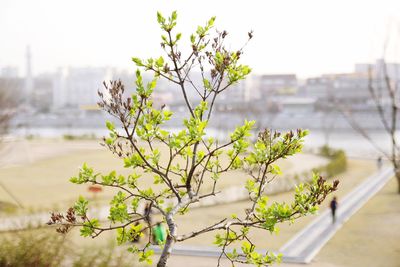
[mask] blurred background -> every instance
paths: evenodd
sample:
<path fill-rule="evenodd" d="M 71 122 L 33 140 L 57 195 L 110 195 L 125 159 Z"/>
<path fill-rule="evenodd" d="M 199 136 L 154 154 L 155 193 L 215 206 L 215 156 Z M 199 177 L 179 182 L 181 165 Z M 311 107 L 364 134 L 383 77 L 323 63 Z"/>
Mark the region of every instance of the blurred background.
<path fill-rule="evenodd" d="M 281 164 L 285 175 L 270 192 L 278 199 L 286 199 L 286 195 L 298 181 L 304 181 L 312 169 L 317 169 L 331 177 L 339 176 L 343 186 L 338 193 L 339 199 L 381 167 L 378 159 L 391 150 L 391 141 L 369 87 L 384 88 L 388 78 L 393 89 L 400 87 L 400 1 L 391 0 L 347 1 L 227 1 L 128 1 L 0 0 L 0 135 L 0 224 L 6 225 L 6 218 L 63 209 L 71 205 L 76 197 L 81 194 L 93 199 L 99 207 L 107 203 L 112 193 L 105 190 L 100 192 L 70 184 L 67 179 L 77 173 L 83 162 L 87 162 L 100 171 L 108 172 L 113 169 L 124 172 L 123 164 L 99 144 L 101 137 L 107 134 L 105 120 L 114 120 L 97 107 L 98 91 L 103 89 L 103 81 L 120 79 L 131 93 L 135 90 L 135 67 L 130 57 L 148 58 L 162 55 L 159 26 L 156 22 L 156 11 L 168 15 L 174 10 L 178 10 L 178 28 L 186 43 L 199 24 L 203 24 L 212 16 L 217 16 L 216 29 L 227 30 L 231 49 L 239 49 L 247 41 L 247 32 L 254 30 L 254 38 L 246 45 L 242 60 L 252 68 L 252 73 L 247 79 L 227 90 L 217 102 L 208 134 L 223 139 L 246 119 L 257 121 L 255 131 L 267 128 L 283 131 L 300 128 L 308 129 L 312 132 L 306 139 L 304 153 Z M 349 221 L 316 258 L 315 266 L 400 266 L 400 247 L 398 243 L 400 230 L 399 199 L 394 181 L 390 181 L 386 187 L 354 219 Z M 188 112 L 176 86 L 166 81 L 160 81 L 153 95 L 154 103 L 173 111 L 174 115 L 167 125 L 169 130 L 179 130 Z M 284 226 L 280 236 L 259 241 L 265 246 L 277 250 L 312 219 L 307 218 L 294 227 Z M 200 221 L 205 210 L 210 214 L 210 220 L 224 210 L 233 210 L 242 204 L 222 203 L 197 211 Z M 379 98 L 384 114 L 390 114 L 391 95 L 382 89 Z M 193 245 L 211 245 L 212 241 L 199 239 Z M 201 85 L 202 79 L 200 73 L 193 73 L 193 80 Z M 199 102 L 196 92 L 187 92 L 194 103 Z M 10 238 L 9 227 L 4 227 L 5 231 L 0 236 L 5 239 Z M 375 239 L 368 248 L 364 242 L 367 235 Z M 226 182 L 221 186 L 234 189 L 238 185 Z M 144 73 L 144 79 L 150 81 L 153 76 Z M 76 232 L 71 242 L 80 242 Z M 393 136 L 400 137 L 398 125 Z M 394 101 L 400 101 L 398 93 Z M 243 201 L 240 197 L 231 201 Z M 184 226 L 192 223 L 183 221 Z"/>
<path fill-rule="evenodd" d="M 186 1 L 150 1 L 143 3 L 132 1 L 117 1 L 112 3 L 99 1 L 1 1 L 0 26 L 3 37 L 0 47 L 0 84 L 8 103 L 13 100 L 6 109 L 13 114 L 8 134 L 13 137 L 30 136 L 53 137 L 68 135 L 103 135 L 104 113 L 97 109 L 98 91 L 102 89 L 102 82 L 120 78 L 129 90 L 134 90 L 134 66 L 130 60 L 132 56 L 145 58 L 162 55 L 159 46 L 160 31 L 155 20 L 156 10 L 169 14 L 173 9 L 178 11 L 181 23 L 179 29 L 187 40 L 197 26 L 213 15 L 217 16 L 217 29 L 229 31 L 232 48 L 240 48 L 246 39 L 248 31 L 253 30 L 255 38 L 246 46 L 243 62 L 253 67 L 252 75 L 245 81 L 228 91 L 219 101 L 212 127 L 217 131 L 224 131 L 240 123 L 244 118 L 257 119 L 259 126 L 275 129 L 307 128 L 313 130 L 313 142 L 316 146 L 331 142 L 333 146 L 357 145 L 358 136 L 354 137 L 351 126 L 340 113 L 340 109 L 350 111 L 365 128 L 378 131 L 383 128 L 368 89 L 368 70 L 378 73 L 382 71 L 383 63 L 387 62 L 389 77 L 394 80 L 399 74 L 398 53 L 399 21 L 398 12 L 400 5 L 395 1 L 351 1 L 311 1 L 304 3 L 294 1 L 266 2 L 251 1 L 247 4 L 233 5 L 223 1 L 217 3 L 210 1 L 194 5 Z M 169 126 L 179 127 L 184 110 L 182 100 L 174 95 L 177 89 L 167 82 L 160 82 L 154 96 L 154 102 L 167 105 L 176 115 Z M 346 144 L 341 144 L 342 139 L 338 134 L 354 139 Z"/>

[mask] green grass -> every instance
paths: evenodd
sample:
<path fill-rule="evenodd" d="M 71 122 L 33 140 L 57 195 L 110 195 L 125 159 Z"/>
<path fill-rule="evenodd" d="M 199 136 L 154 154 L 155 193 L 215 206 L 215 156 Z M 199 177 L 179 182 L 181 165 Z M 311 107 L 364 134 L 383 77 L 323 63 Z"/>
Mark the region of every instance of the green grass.
<path fill-rule="evenodd" d="M 229 218 L 232 212 L 242 216 L 245 212 L 245 209 L 249 207 L 250 203 L 246 201 L 240 202 L 190 210 L 188 216 L 177 217 L 176 221 L 180 228 L 178 232 L 183 233 L 195 230 L 207 225 L 218 221 L 225 217 Z M 258 245 L 262 248 L 278 249 L 292 237 L 297 232 L 307 225 L 315 217 L 309 216 L 298 220 L 292 225 L 285 223 L 279 226 L 281 230 L 278 235 L 261 230 L 256 230 L 252 232 L 252 236 L 258 240 Z M 339 200 L 349 192 L 357 185 L 361 183 L 366 177 L 376 170 L 374 165 L 367 161 L 350 160 L 348 171 L 339 176 L 334 178 L 340 180 L 339 189 L 335 193 Z M 189 244 L 204 245 L 211 244 L 215 234 L 207 234 L 188 241 Z M 292 192 L 288 192 L 270 196 L 270 201 L 288 202 L 292 201 Z M 321 208 L 323 210 L 329 207 L 329 200 L 322 203 Z M 196 221 L 196 226 L 194 230 L 192 221 Z"/>
<path fill-rule="evenodd" d="M 54 149 L 56 145 L 60 151 L 48 157 L 43 157 L 24 164 L 0 169 L 0 181 L 10 189 L 27 208 L 46 210 L 56 208 L 64 208 L 72 204 L 79 194 L 92 197 L 85 185 L 74 185 L 68 181 L 69 177 L 76 175 L 80 166 L 85 162 L 100 172 L 108 172 L 113 169 L 121 173 L 128 174 L 129 170 L 124 169 L 120 160 L 115 158 L 111 153 L 90 141 L 80 142 L 84 144 L 91 144 L 87 147 L 78 145 L 72 149 L 67 149 L 65 153 L 60 147 L 73 147 L 79 141 L 49 141 L 48 149 Z M 364 215 L 357 219 L 358 213 L 355 217 L 356 223 L 346 230 L 353 220 L 353 217 L 331 242 L 325 247 L 317 258 L 324 262 L 337 262 L 344 266 L 357 266 L 352 259 L 349 251 L 353 250 L 361 256 L 363 249 L 378 259 L 375 262 L 384 261 L 383 256 L 391 259 L 388 265 L 373 264 L 373 266 L 397 266 L 390 264 L 398 253 L 399 248 L 396 242 L 399 238 L 397 229 L 396 234 L 392 235 L 388 232 L 400 224 L 399 217 L 400 212 L 393 208 L 398 201 L 398 194 L 392 193 L 377 202 L 365 211 Z M 245 202 L 234 203 L 190 210 L 188 217 L 181 216 L 176 219 L 181 234 L 198 229 L 205 225 L 215 222 L 224 216 L 229 217 L 232 213 L 243 214 L 249 203 Z M 339 200 L 375 170 L 375 164 L 365 161 L 349 160 L 348 170 L 338 177 L 341 183 L 336 194 Z M 282 224 L 280 234 L 276 235 L 263 231 L 255 231 L 251 234 L 257 238 L 260 248 L 278 249 L 298 231 L 311 221 L 313 217 L 299 219 L 294 225 Z M 94 248 L 100 244 L 106 246 L 114 236 L 110 232 L 95 239 L 79 237 L 78 228 L 70 233 L 69 238 L 74 245 L 86 248 Z M 196 245 L 212 245 L 214 233 L 200 236 L 184 244 Z M 240 173 L 235 172 L 230 176 L 222 177 L 221 183 L 222 187 L 240 183 Z M 271 201 L 290 201 L 293 193 L 289 192 L 269 197 Z M 286 173 L 296 169 L 295 160 L 281 165 Z M 107 198 L 114 193 L 110 190 L 106 190 L 97 197 L 103 203 L 108 202 Z M 13 202 L 6 195 L 0 192 L 0 201 Z M 372 232 L 378 238 L 372 242 L 366 242 Z M 384 252 L 382 258 L 378 252 L 374 254 L 373 249 L 379 251 L 380 247 Z M 322 204 L 322 209 L 328 208 L 327 202 Z M 357 259 L 363 263 L 369 262 L 367 260 Z M 333 255 L 340 255 L 340 261 Z M 358 266 L 369 266 L 366 263 Z M 40 146 L 47 145 L 43 141 Z M 150 184 L 153 180 L 147 179 Z M 341 236 L 342 231 L 347 231 Z"/>
<path fill-rule="evenodd" d="M 354 215 L 350 219 L 325 246 L 317 257 L 315 261 L 334 263 L 340 266 L 363 266 L 386 267 L 398 267 L 400 262 L 400 204 L 400 196 L 397 192 L 397 182 L 393 177 L 385 187 Z"/>
<path fill-rule="evenodd" d="M 69 239 L 48 229 L 49 230 L 32 230 L 17 232 L 11 234 L 7 233 L 0 234 L 0 266 L 9 267 L 54 267 L 63 266 L 86 267 L 106 267 L 111 266 L 115 267 L 140 266 L 137 264 L 132 264 L 132 262 L 137 262 L 133 255 L 124 252 L 116 248 L 114 244 L 98 245 L 90 247 L 81 247 L 69 241 Z"/>
<path fill-rule="evenodd" d="M 224 218 L 229 218 L 234 213 L 240 216 L 245 214 L 245 210 L 251 204 L 247 201 L 240 202 L 192 209 L 184 216 L 177 216 L 175 220 L 178 226 L 179 233 L 182 234 L 201 229 L 201 228 L 217 222 Z M 282 246 L 295 234 L 303 228 L 315 218 L 314 215 L 298 219 L 294 224 L 284 223 L 280 225 L 280 234 L 270 234 L 269 232 L 261 230 L 252 230 L 252 237 L 257 240 L 256 244 L 261 248 L 265 248 L 277 250 Z M 340 183 L 339 188 L 335 193 L 339 201 L 367 177 L 376 171 L 376 167 L 368 161 L 354 160 L 349 160 L 348 171 L 334 179 L 339 179 Z M 183 244 L 205 246 L 211 246 L 214 240 L 215 233 L 208 233 L 189 240 Z M 292 201 L 292 192 L 283 193 L 269 196 L 271 202 L 275 201 L 284 202 L 288 202 Z M 329 207 L 329 199 L 321 204 L 321 211 Z M 108 233 L 106 238 L 100 240 L 105 243 L 107 238 L 112 238 L 114 234 Z M 86 245 L 100 241 L 85 239 Z M 74 240 L 80 240 L 78 233 L 74 233 Z M 160 219 L 155 216 L 155 220 Z"/>

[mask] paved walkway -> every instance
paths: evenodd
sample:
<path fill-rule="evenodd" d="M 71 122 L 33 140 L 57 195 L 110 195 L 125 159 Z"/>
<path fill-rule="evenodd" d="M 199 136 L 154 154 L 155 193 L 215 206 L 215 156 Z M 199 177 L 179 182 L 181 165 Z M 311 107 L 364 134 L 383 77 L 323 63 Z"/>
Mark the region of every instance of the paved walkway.
<path fill-rule="evenodd" d="M 334 235 L 353 214 L 354 214 L 373 196 L 392 178 L 394 174 L 392 168 L 388 168 L 369 177 L 361 184 L 352 191 L 344 198 L 341 201 L 337 211 L 337 217 L 336 221 L 333 225 L 329 209 L 323 212 L 312 222 L 283 246 L 280 251 L 284 256 L 284 261 L 288 262 L 309 263 L 320 250 Z"/>

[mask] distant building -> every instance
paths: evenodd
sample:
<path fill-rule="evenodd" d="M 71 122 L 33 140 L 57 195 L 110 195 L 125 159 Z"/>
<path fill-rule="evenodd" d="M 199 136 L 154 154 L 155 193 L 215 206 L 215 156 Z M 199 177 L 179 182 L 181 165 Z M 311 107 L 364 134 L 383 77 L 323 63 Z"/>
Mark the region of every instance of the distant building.
<path fill-rule="evenodd" d="M 319 100 L 327 98 L 328 93 L 331 89 L 332 85 L 332 80 L 326 77 L 315 77 L 311 78 L 307 78 L 305 83 L 299 90 L 300 95 L 304 97 L 314 97 Z"/>
<path fill-rule="evenodd" d="M 25 82 L 25 89 L 24 87 L 25 93 L 24 91 L 25 99 L 24 97 L 25 102 L 29 104 L 30 105 L 32 104 L 30 100 L 31 100 L 31 98 L 33 90 L 33 83 L 32 64 L 32 58 L 30 46 L 27 46 L 26 51 L 26 63 Z"/>
<path fill-rule="evenodd" d="M 4 77 L 0 77 L 0 87 L 7 95 L 12 96 L 13 100 L 18 101 L 23 101 L 23 96 L 18 92 L 22 92 L 24 88 L 24 81 L 22 78 L 18 77 L 11 77 L 13 78 L 8 77 L 2 78 Z"/>
<path fill-rule="evenodd" d="M 0 77 L 2 78 L 9 79 L 13 79 L 18 78 L 19 74 L 19 71 L 17 67 L 9 66 L 5 66 L 7 67 L 3 67 L 0 71 Z"/>
<path fill-rule="evenodd" d="M 368 74 L 371 70 L 371 74 L 375 77 L 382 77 L 384 74 L 384 68 L 386 68 L 386 72 L 389 78 L 393 80 L 399 80 L 400 78 L 400 64 L 398 63 L 394 63 L 386 62 L 382 59 L 378 59 L 374 64 L 364 63 L 355 64 L 355 73 Z"/>
<path fill-rule="evenodd" d="M 32 105 L 37 111 L 42 112 L 49 112 L 53 105 L 53 98 L 52 93 L 53 95 L 54 79 L 54 74 L 43 74 L 36 76 L 34 79 L 34 85 L 33 87 L 34 89 L 31 96 L 32 101 L 31 102 Z"/>
<path fill-rule="evenodd" d="M 370 96 L 368 88 L 368 78 L 365 74 L 357 73 L 346 73 L 342 74 L 325 74 L 320 77 L 307 79 L 303 90 L 308 97 L 315 97 L 317 100 L 316 104 L 318 109 L 336 109 L 340 106 L 353 109 L 354 110 L 361 110 L 366 108 Z"/>
<path fill-rule="evenodd" d="M 400 88 L 400 64 L 398 63 L 385 62 L 383 59 L 379 59 L 373 64 L 355 64 L 355 72 L 359 74 L 363 74 L 371 80 L 373 88 L 378 92 L 379 91 L 380 98 L 382 103 L 390 101 L 389 96 L 387 82 L 389 82 L 392 88 Z M 369 100 L 372 102 L 372 99 Z"/>
<path fill-rule="evenodd" d="M 279 103 L 283 112 L 287 114 L 293 114 L 291 115 L 300 114 L 310 114 L 314 111 L 316 100 L 315 98 L 308 97 L 288 97 L 283 99 L 282 98 L 280 102 Z"/>
<path fill-rule="evenodd" d="M 260 98 L 260 90 L 259 92 L 260 84 L 260 76 L 254 75 L 249 75 L 246 79 L 239 82 L 227 88 L 221 96 L 221 101 L 234 103 L 249 102 Z"/>
<path fill-rule="evenodd" d="M 54 78 L 53 99 L 53 109 L 66 108 L 79 108 L 83 106 L 94 105 L 98 102 L 98 90 L 102 90 L 103 87 L 102 82 L 111 80 L 112 76 L 112 71 L 108 68 L 97 68 L 88 67 L 84 68 L 60 68 Z"/>
<path fill-rule="evenodd" d="M 259 78 L 259 89 L 261 97 L 264 98 L 280 94 L 292 94 L 296 92 L 298 87 L 298 83 L 297 78 L 295 74 L 274 74 L 272 75 L 261 75 Z"/>

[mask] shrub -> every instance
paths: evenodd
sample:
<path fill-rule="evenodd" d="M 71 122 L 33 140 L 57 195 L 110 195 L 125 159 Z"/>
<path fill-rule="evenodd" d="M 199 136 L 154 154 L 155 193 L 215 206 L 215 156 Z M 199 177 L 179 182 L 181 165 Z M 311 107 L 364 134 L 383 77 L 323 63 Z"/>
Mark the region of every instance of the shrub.
<path fill-rule="evenodd" d="M 319 172 L 323 173 L 328 177 L 332 177 L 341 173 L 342 173 L 347 170 L 347 158 L 345 152 L 342 150 L 336 150 L 327 146 L 323 146 L 320 150 L 321 155 L 330 159 L 330 162 L 325 166 L 321 167 L 317 169 Z"/>
<path fill-rule="evenodd" d="M 40 234 L 28 232 L 30 233 L 13 233 L 11 237 L 4 233 L 0 245 L 0 266 L 20 267 L 33 266 L 59 266 L 65 256 L 62 250 L 64 246 L 64 238 L 53 234 L 50 235 L 41 233 Z"/>
<path fill-rule="evenodd" d="M 132 266 L 132 262 L 133 258 L 131 254 L 126 255 L 116 251 L 115 245 L 111 245 L 102 247 L 94 247 L 78 250 L 63 236 L 58 235 L 52 232 L 40 230 L 29 231 L 28 231 L 12 233 L 13 234 L 5 233 L 0 236 L 0 267 L 54 267 L 63 266 L 86 267 L 109 267 L 113 266 L 117 267 Z"/>

